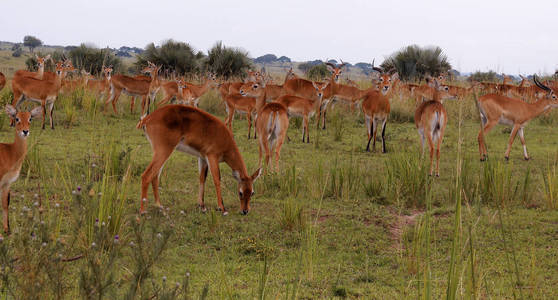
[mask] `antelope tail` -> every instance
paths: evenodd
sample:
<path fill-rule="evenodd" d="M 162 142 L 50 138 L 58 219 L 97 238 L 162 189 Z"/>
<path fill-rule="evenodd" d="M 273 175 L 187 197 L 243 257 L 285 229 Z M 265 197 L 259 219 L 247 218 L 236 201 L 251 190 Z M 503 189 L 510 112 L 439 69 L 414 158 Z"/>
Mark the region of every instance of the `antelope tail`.
<path fill-rule="evenodd" d="M 275 129 L 278 117 L 279 117 L 279 111 L 274 112 L 276 113 L 271 112 L 270 128 L 268 132 L 269 132 L 268 139 L 270 139 L 275 131 Z"/>

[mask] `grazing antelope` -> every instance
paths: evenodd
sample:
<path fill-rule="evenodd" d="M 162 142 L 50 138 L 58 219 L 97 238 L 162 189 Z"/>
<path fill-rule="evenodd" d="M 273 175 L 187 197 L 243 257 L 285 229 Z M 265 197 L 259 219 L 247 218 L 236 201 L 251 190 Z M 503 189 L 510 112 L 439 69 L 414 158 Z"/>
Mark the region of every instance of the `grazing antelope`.
<path fill-rule="evenodd" d="M 289 115 L 293 115 L 303 117 L 302 143 L 303 142 L 309 143 L 309 118 L 313 116 L 315 113 L 320 111 L 323 106 L 323 102 L 322 100 L 326 89 L 329 85 L 329 81 L 322 83 L 317 83 L 312 81 L 313 91 L 314 93 L 311 98 L 307 98 L 289 95 L 285 95 L 277 98 L 275 102 L 283 105 L 288 111 Z"/>
<path fill-rule="evenodd" d="M 369 92 L 365 97 L 362 103 L 362 108 L 365 118 L 365 122 L 368 135 L 368 141 L 366 151 L 370 152 L 370 142 L 373 141 L 372 150 L 375 151 L 375 145 L 378 127 L 381 123 L 382 147 L 382 153 L 386 153 L 385 140 L 385 132 L 386 124 L 390 111 L 390 105 L 389 98 L 391 95 L 392 85 L 398 78 L 397 72 L 391 75 L 383 71 L 381 68 L 373 67 L 376 72 L 373 73 L 373 78 L 376 82 L 376 89 Z"/>
<path fill-rule="evenodd" d="M 5 75 L 1 72 L 0 73 L 0 92 L 3 89 L 6 83 L 6 79 Z"/>
<path fill-rule="evenodd" d="M 445 97 L 449 97 L 448 88 L 447 86 L 441 86 L 437 79 L 431 79 L 429 83 L 432 89 L 432 96 L 431 100 L 422 101 L 416 109 L 414 118 L 416 127 L 421 138 L 422 153 L 424 156 L 424 146 L 425 138 L 428 143 L 430 154 L 430 166 L 429 175 L 432 176 L 433 170 L 433 157 L 436 152 L 436 176 L 439 177 L 439 172 L 440 150 L 447 122 L 447 113 L 441 101 Z"/>
<path fill-rule="evenodd" d="M 261 168 L 251 175 L 247 173 L 245 164 L 231 132 L 218 118 L 197 108 L 181 105 L 168 105 L 158 109 L 146 116 L 137 124 L 137 128 L 142 128 L 152 147 L 153 153 L 153 159 L 142 175 L 141 198 L 140 214 L 145 212 L 144 204 L 147 200 L 147 191 L 151 182 L 156 205 L 161 206 L 158 192 L 159 178 L 163 165 L 175 149 L 182 152 L 198 157 L 199 178 L 200 182 L 198 201 L 200 207 L 205 213 L 204 194 L 204 189 L 208 168 L 212 176 L 216 190 L 219 209 L 224 215 L 228 214 L 223 204 L 221 192 L 221 183 L 219 163 L 224 162 L 230 166 L 234 177 L 238 182 L 238 192 L 241 204 L 241 212 L 246 215 L 250 209 L 250 199 L 253 194 L 253 183 L 261 175 Z"/>
<path fill-rule="evenodd" d="M 11 105 L 6 105 L 5 110 L 10 117 L 15 120 L 15 138 L 14 142 L 10 144 L 4 143 L 0 143 L 0 191 L 2 199 L 3 217 L 3 226 L 4 232 L 9 233 L 9 214 L 10 192 L 10 185 L 18 179 L 22 164 L 27 153 L 27 138 L 29 134 L 30 123 L 32 119 L 41 115 L 42 108 L 40 106 L 36 107 L 30 112 L 18 111 Z"/>
<path fill-rule="evenodd" d="M 216 82 L 216 78 L 214 74 L 209 74 L 206 78 L 205 82 L 203 84 L 199 85 L 196 84 L 186 83 L 187 86 L 192 98 L 190 101 L 193 106 L 198 107 L 200 98 L 211 88 L 215 86 Z"/>
<path fill-rule="evenodd" d="M 286 107 L 279 103 L 266 103 L 268 90 L 263 82 L 259 83 L 250 83 L 243 85 L 240 91 L 243 94 L 256 97 L 256 117 L 255 128 L 259 141 L 259 163 L 258 167 L 261 168 L 262 164 L 262 155 L 265 151 L 265 163 L 267 167 L 265 172 L 267 173 L 267 169 L 273 169 L 272 164 L 270 167 L 270 160 L 273 155 L 272 151 L 275 150 L 275 170 L 279 172 L 279 161 L 281 148 L 287 135 L 289 123 L 288 113 Z"/>
<path fill-rule="evenodd" d="M 40 103 L 42 107 L 43 120 L 42 121 L 42 129 L 45 129 L 46 109 L 46 105 L 49 104 L 49 112 L 51 129 L 54 129 L 53 115 L 54 103 L 58 96 L 61 85 L 61 81 L 64 75 L 64 65 L 61 61 L 56 64 L 56 77 L 53 81 L 49 80 L 42 80 L 24 76 L 12 81 L 12 85 L 14 97 L 12 104 L 15 108 L 18 108 L 22 101 L 25 99 Z"/>
<path fill-rule="evenodd" d="M 529 160 L 524 137 L 524 128 L 530 120 L 551 109 L 558 107 L 558 101 L 555 90 L 548 87 L 539 82 L 535 75 L 534 80 L 536 86 L 546 92 L 546 96 L 538 101 L 533 103 L 527 103 L 517 99 L 511 98 L 496 94 L 488 94 L 483 96 L 478 99 L 479 108 L 483 127 L 478 136 L 479 150 L 481 162 L 485 160 L 487 156 L 487 152 L 484 137 L 496 124 L 513 125 L 504 159 L 508 160 L 512 145 L 518 132 L 523 146 L 524 159 Z"/>

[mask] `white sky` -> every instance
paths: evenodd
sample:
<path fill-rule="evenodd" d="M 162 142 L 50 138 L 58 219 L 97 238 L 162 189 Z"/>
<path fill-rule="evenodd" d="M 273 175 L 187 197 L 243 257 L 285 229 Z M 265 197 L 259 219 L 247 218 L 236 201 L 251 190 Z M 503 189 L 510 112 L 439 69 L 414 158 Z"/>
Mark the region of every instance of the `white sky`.
<path fill-rule="evenodd" d="M 205 51 L 220 39 L 225 45 L 242 47 L 254 57 L 269 53 L 287 56 L 296 61 L 331 58 L 351 62 L 371 62 L 374 57 L 377 63 L 393 52 L 409 44 L 441 46 L 455 68 L 463 72 L 492 70 L 513 74 L 551 73 L 558 69 L 558 3 L 550 0 L 535 1 L 469 0 L 463 1 L 405 0 L 379 1 L 354 0 L 334 1 L 330 0 L 316 1 L 295 0 L 267 1 L 263 0 L 243 1 L 210 0 L 200 1 L 154 0 L 121 1 L 117 0 L 60 0 L 50 1 L 24 0 L 3 0 L 0 22 L 0 41 L 22 41 L 24 35 L 34 35 L 51 45 L 78 45 L 83 42 L 92 43 L 100 47 L 136 46 L 142 48 L 150 42 L 158 43 L 169 38 L 187 42 L 197 49 Z"/>

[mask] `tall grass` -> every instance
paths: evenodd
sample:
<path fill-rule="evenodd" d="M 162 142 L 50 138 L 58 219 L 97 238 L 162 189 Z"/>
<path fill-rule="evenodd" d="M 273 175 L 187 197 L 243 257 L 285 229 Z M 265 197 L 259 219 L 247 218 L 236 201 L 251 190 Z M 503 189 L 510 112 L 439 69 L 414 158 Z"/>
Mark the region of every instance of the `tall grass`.
<path fill-rule="evenodd" d="M 426 198 L 431 188 L 431 178 L 427 176 L 428 168 L 424 160 L 420 159 L 419 155 L 415 153 L 399 153 L 391 156 L 386 160 L 387 179 L 388 193 L 392 201 L 406 207 L 411 207 L 424 208 L 426 204 Z"/>
<path fill-rule="evenodd" d="M 547 209 L 558 209 L 558 175 L 557 168 L 558 164 L 556 160 L 553 162 L 549 162 L 547 167 L 542 172 L 543 181 L 544 185 L 543 187 L 544 203 Z"/>

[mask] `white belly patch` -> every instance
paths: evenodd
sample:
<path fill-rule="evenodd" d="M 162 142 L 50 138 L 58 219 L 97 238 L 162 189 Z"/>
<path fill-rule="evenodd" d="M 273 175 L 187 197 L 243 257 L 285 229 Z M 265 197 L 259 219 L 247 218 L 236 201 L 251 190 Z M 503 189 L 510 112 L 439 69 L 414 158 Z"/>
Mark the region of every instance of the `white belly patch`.
<path fill-rule="evenodd" d="M 181 141 L 176 147 L 175 149 L 181 152 L 183 152 L 197 157 L 202 158 L 202 156 L 200 153 L 200 152 Z"/>

